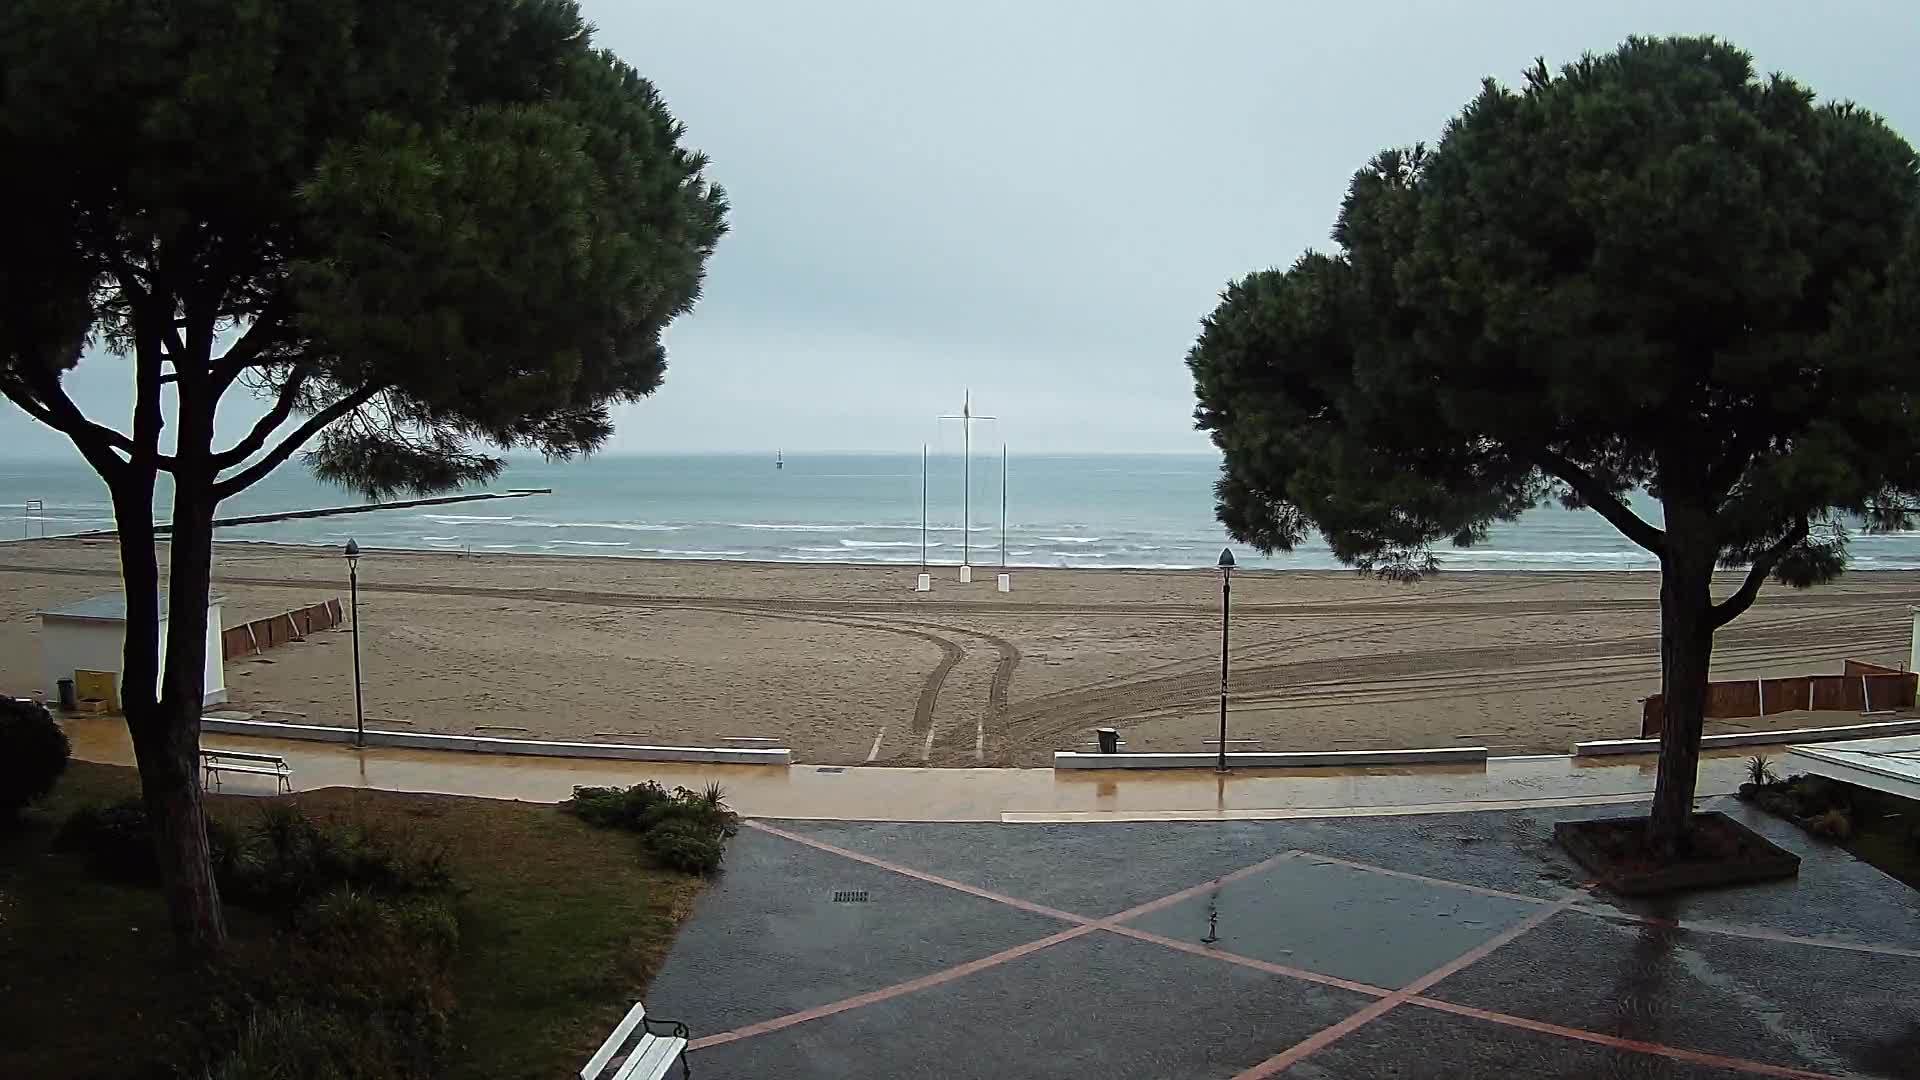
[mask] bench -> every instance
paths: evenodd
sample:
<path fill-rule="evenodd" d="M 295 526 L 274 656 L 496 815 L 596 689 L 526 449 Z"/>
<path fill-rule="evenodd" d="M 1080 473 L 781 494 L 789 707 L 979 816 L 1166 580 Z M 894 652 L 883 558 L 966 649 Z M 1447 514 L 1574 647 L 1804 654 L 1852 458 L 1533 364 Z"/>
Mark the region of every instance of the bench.
<path fill-rule="evenodd" d="M 202 749 L 201 754 L 203 773 L 203 788 L 209 785 L 217 789 L 221 784 L 222 773 L 243 773 L 270 776 L 276 780 L 276 790 L 292 794 L 290 767 L 281 756 L 228 750 Z"/>
<path fill-rule="evenodd" d="M 625 1052 L 617 1068 L 609 1074 L 609 1080 L 662 1080 L 675 1060 L 679 1060 L 683 1077 L 691 1077 L 685 1055 L 690 1033 L 685 1023 L 647 1019 L 642 1002 L 636 1000 L 625 1017 L 578 1074 L 580 1080 L 599 1080 Z M 665 1034 L 657 1034 L 650 1030 L 651 1025 L 664 1029 Z M 637 1028 L 640 1034 L 636 1041 L 632 1038 Z"/>

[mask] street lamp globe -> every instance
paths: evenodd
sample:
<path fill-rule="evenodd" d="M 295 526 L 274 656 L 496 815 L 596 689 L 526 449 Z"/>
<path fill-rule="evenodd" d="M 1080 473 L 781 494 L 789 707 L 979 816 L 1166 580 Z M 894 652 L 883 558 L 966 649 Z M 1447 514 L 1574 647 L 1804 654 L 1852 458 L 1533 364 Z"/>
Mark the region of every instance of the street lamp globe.
<path fill-rule="evenodd" d="M 1229 573 L 1235 568 L 1236 564 L 1233 554 L 1229 548 L 1223 548 L 1218 560 L 1217 566 L 1224 573 Z"/>
<path fill-rule="evenodd" d="M 361 552 L 356 540 L 350 538 L 345 547 L 344 552 L 344 556 L 348 560 L 350 567 L 356 565 Z"/>

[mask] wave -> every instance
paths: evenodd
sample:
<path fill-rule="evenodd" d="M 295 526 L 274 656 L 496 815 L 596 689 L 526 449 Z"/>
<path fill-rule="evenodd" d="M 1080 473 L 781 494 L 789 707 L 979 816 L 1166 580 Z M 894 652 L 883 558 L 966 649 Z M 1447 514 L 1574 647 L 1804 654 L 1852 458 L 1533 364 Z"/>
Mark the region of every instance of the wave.
<path fill-rule="evenodd" d="M 421 540 L 429 542 L 457 541 L 461 538 L 454 536 L 421 536 Z"/>
<path fill-rule="evenodd" d="M 586 529 L 604 529 L 624 531 L 655 532 L 680 531 L 684 526 L 679 525 L 654 524 L 629 522 L 554 522 L 533 520 L 523 521 L 512 521 L 513 527 L 523 527 L 557 529 L 575 528 Z"/>
<path fill-rule="evenodd" d="M 850 548 L 870 549 L 879 548 L 916 548 L 920 546 L 919 542 L 909 541 L 867 541 L 848 539 L 841 539 L 839 543 L 841 547 Z M 929 547 L 940 546 L 930 544 Z"/>
<path fill-rule="evenodd" d="M 571 540 L 563 539 L 550 542 L 556 545 L 582 546 L 589 547 L 631 547 L 631 541 L 603 541 Z"/>
<path fill-rule="evenodd" d="M 1044 542 L 1074 544 L 1089 544 L 1101 542 L 1102 538 L 1098 537 L 1039 536 L 1038 539 Z"/>
<path fill-rule="evenodd" d="M 650 548 L 643 548 L 638 550 L 660 555 L 694 558 L 717 558 L 740 557 L 747 556 L 749 552 L 741 550 L 705 550 Z"/>
<path fill-rule="evenodd" d="M 475 515 L 433 514 L 421 514 L 421 518 L 438 523 L 447 524 L 489 523 L 510 522 L 517 520 L 514 515 L 501 516 Z"/>

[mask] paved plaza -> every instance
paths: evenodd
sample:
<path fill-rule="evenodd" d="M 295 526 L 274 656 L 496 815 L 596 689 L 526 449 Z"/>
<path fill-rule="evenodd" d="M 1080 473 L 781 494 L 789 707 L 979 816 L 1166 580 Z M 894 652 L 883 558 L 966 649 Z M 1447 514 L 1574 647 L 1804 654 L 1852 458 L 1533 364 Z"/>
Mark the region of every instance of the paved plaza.
<path fill-rule="evenodd" d="M 649 1012 L 693 1026 L 693 1074 L 706 1080 L 761 1078 L 1557 1077 L 1920 1076 L 1920 895 L 1846 854 L 1728 799 L 1711 802 L 1804 857 L 1799 880 L 1627 904 L 1595 892 L 1550 839 L 1553 821 L 1637 811 L 1617 806 L 1310 820 L 1030 825 L 753 821 L 732 844 L 725 872 L 703 899 L 648 994 Z"/>

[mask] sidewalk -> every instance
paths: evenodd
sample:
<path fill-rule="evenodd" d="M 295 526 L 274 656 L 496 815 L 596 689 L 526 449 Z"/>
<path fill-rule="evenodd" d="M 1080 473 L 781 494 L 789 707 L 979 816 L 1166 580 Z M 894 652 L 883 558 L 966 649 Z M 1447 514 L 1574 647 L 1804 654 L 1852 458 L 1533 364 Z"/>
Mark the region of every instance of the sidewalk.
<path fill-rule="evenodd" d="M 1641 801 L 1654 789 L 1655 761 L 1648 755 L 1589 763 L 1562 756 L 1494 759 L 1483 768 L 1450 766 L 1358 769 L 1238 770 L 1224 776 L 1204 770 L 1102 772 L 1090 770 L 911 768 L 797 765 L 788 768 L 631 762 L 373 748 L 358 750 L 335 744 L 208 735 L 203 746 L 281 754 L 290 764 L 295 790 L 342 786 L 551 802 L 566 799 L 575 785 L 624 786 L 647 780 L 694 789 L 718 782 L 737 812 L 755 818 L 889 821 L 1048 823 L 1111 821 L 1251 820 L 1512 809 L 1528 806 L 1587 805 Z M 64 721 L 78 759 L 120 765 L 134 763 L 125 724 L 116 717 Z M 1702 757 L 1699 790 L 1702 797 L 1733 792 L 1744 778 L 1745 753 Z M 228 792 L 271 791 L 265 782 L 238 775 L 222 787 Z"/>

